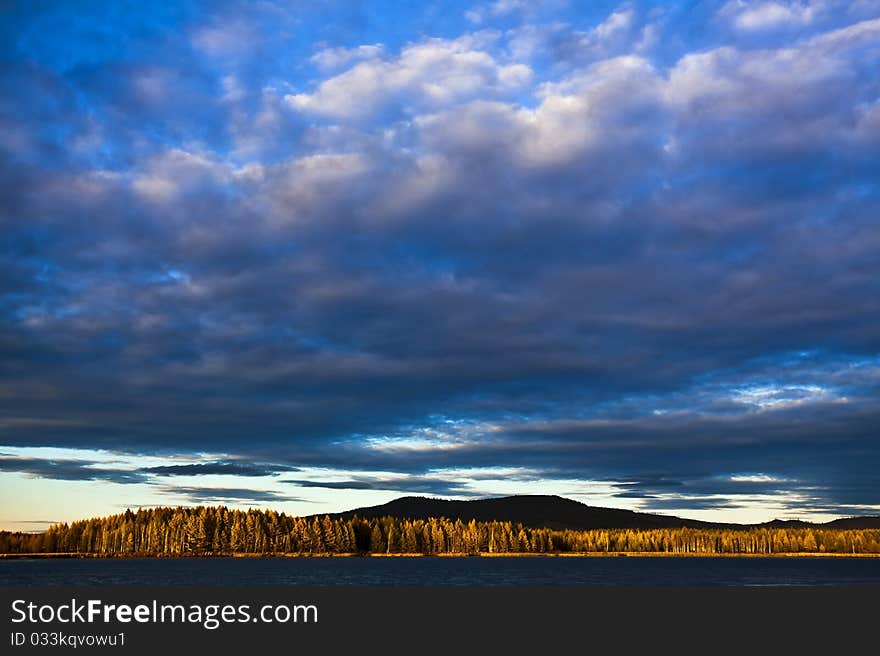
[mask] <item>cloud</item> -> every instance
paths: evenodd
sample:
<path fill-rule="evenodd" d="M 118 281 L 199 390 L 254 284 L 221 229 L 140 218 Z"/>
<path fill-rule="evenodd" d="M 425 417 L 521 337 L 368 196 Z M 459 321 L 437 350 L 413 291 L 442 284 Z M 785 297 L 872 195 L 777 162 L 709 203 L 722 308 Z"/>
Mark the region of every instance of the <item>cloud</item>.
<path fill-rule="evenodd" d="M 181 195 L 187 193 L 197 193 L 211 187 L 215 187 L 228 182 L 229 174 L 228 168 L 201 155 L 177 149 L 172 149 L 153 158 L 146 165 L 143 171 L 136 175 L 132 182 L 133 191 L 148 202 L 165 203 L 179 200 Z"/>
<path fill-rule="evenodd" d="M 275 491 L 240 488 L 188 487 L 164 487 L 165 494 L 184 497 L 191 503 L 202 505 L 233 503 L 254 503 L 265 504 L 303 500 L 296 497 L 291 497 Z"/>
<path fill-rule="evenodd" d="M 365 61 L 338 75 L 323 81 L 313 93 L 288 94 L 284 99 L 296 110 L 344 121 L 372 116 L 381 111 L 406 112 L 409 106 L 432 108 L 445 106 L 486 94 L 502 96 L 516 92 L 531 80 L 532 70 L 525 64 L 501 64 L 482 48 L 494 37 L 490 34 L 478 34 L 454 40 L 434 39 L 405 47 L 396 59 Z"/>
<path fill-rule="evenodd" d="M 315 466 L 348 473 L 323 480 L 295 479 L 301 486 L 464 494 L 467 486 L 443 471 L 456 468 L 533 467 L 549 482 L 600 480 L 634 501 L 671 498 L 673 480 L 701 507 L 715 498 L 775 497 L 823 508 L 875 505 L 878 368 L 877 183 L 877 19 L 864 4 L 853 11 L 790 3 L 778 7 L 814 11 L 798 28 L 737 29 L 734 20 L 771 3 L 729 6 L 728 13 L 657 11 L 631 4 L 582 13 L 561 7 L 480 13 L 489 29 L 476 32 L 453 11 L 433 30 L 374 31 L 371 14 L 332 22 L 310 5 L 294 18 L 318 30 L 298 29 L 266 3 L 247 15 L 232 3 L 133 36 L 130 50 L 75 51 L 62 63 L 34 35 L 49 17 L 20 17 L 22 38 L 9 40 L 0 79 L 0 219 L 5 239 L 0 255 L 0 444 L 100 448 L 127 453 L 193 457 L 124 473 L 92 461 L 2 461 L 5 470 L 65 480 L 164 481 L 174 475 L 271 475 Z M 240 49 L 230 34 L 243 27 L 256 36 Z M 731 480 L 758 470 L 774 482 Z M 656 30 L 654 46 L 639 45 L 648 26 Z"/>
<path fill-rule="evenodd" d="M 852 83 L 853 63 L 866 44 L 864 40 L 880 31 L 880 22 L 874 20 L 827 32 L 797 43 L 791 47 L 772 50 L 743 51 L 727 46 L 683 57 L 670 72 L 667 94 L 670 104 L 695 127 L 703 121 L 720 126 L 724 121 L 758 119 L 763 121 L 771 144 L 778 141 L 769 130 L 781 130 L 783 137 L 792 134 L 810 144 L 829 138 L 809 129 L 819 125 L 832 130 L 832 137 L 845 131 L 850 120 L 848 109 L 864 101 L 860 96 L 868 89 Z M 791 127 L 786 131 L 780 119 L 787 115 Z M 746 94 L 757 88 L 764 90 L 758 96 Z M 836 93 L 829 95 L 829 89 L 836 89 Z"/>
<path fill-rule="evenodd" d="M 263 477 L 285 472 L 297 471 L 296 467 L 280 464 L 265 464 L 231 460 L 181 465 L 161 465 L 137 468 L 126 467 L 109 468 L 96 461 L 73 459 L 47 459 L 28 457 L 4 456 L 0 458 L 0 471 L 25 473 L 31 476 L 53 480 L 86 481 L 105 481 L 117 483 L 153 483 L 156 477 L 219 475 L 250 477 Z"/>
<path fill-rule="evenodd" d="M 804 482 L 765 475 L 727 475 L 723 476 L 708 476 L 686 480 L 672 480 L 656 476 L 646 476 L 641 480 L 618 484 L 618 488 L 623 490 L 615 496 L 626 497 L 656 499 L 660 495 L 666 495 L 688 503 L 695 498 L 704 498 L 708 495 L 717 495 L 719 500 L 758 495 L 784 495 L 812 489 Z"/>
<path fill-rule="evenodd" d="M 140 472 L 162 476 L 188 476 L 211 475 L 226 475 L 255 477 L 270 476 L 282 472 L 296 471 L 296 468 L 277 464 L 266 464 L 231 461 L 218 461 L 214 462 L 180 465 L 165 465 L 142 468 Z"/>
<path fill-rule="evenodd" d="M 811 3 L 797 2 L 746 2 L 742 0 L 733 0 L 724 5 L 720 13 L 731 20 L 736 29 L 749 32 L 766 30 L 786 26 L 795 26 L 809 24 L 814 18 L 817 9 Z"/>
<path fill-rule="evenodd" d="M 633 45 L 636 19 L 636 12 L 630 8 L 622 8 L 613 12 L 597 25 L 587 31 L 574 31 L 563 47 L 566 56 L 576 59 L 590 58 L 595 59 L 608 55 L 615 51 L 624 50 Z"/>
<path fill-rule="evenodd" d="M 142 472 L 120 469 L 114 469 L 96 466 L 95 462 L 68 459 L 50 460 L 35 458 L 13 457 L 1 457 L 0 462 L 0 471 L 26 474 L 35 477 L 54 480 L 73 481 L 102 481 L 125 484 L 145 483 L 147 478 Z"/>
<path fill-rule="evenodd" d="M 384 48 L 382 44 L 371 44 L 367 45 L 362 45 L 352 48 L 336 47 L 324 48 L 315 53 L 310 59 L 317 67 L 323 71 L 327 71 L 334 70 L 349 64 L 354 61 L 368 60 L 380 58 L 384 53 Z"/>
<path fill-rule="evenodd" d="M 304 488 L 320 488 L 338 490 L 373 490 L 396 491 L 408 494 L 428 494 L 454 496 L 474 496 L 478 494 L 468 489 L 463 482 L 445 479 L 439 477 L 409 476 L 402 478 L 388 478 L 364 476 L 360 476 L 349 480 L 333 481 L 324 481 L 293 479 L 280 481 Z"/>
<path fill-rule="evenodd" d="M 467 21 L 475 25 L 479 25 L 487 21 L 495 19 L 508 19 L 512 17 L 524 17 L 530 20 L 535 20 L 542 14 L 565 8 L 569 0 L 546 0 L 541 3 L 535 3 L 524 0 L 494 0 L 496 1 L 477 4 L 464 12 L 464 16 Z"/>
<path fill-rule="evenodd" d="M 193 46 L 211 56 L 221 56 L 240 52 L 253 47 L 254 42 L 259 39 L 259 35 L 254 26 L 243 20 L 238 20 L 231 22 L 202 26 L 195 30 L 192 36 Z"/>

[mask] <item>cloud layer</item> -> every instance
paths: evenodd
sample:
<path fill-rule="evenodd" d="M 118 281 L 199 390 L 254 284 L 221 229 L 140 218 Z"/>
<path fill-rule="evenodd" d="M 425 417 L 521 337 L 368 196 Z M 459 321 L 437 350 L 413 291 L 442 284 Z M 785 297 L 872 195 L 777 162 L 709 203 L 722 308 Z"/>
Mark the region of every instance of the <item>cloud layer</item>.
<path fill-rule="evenodd" d="M 94 6 L 62 40 L 68 8 L 47 6 L 10 15 L 0 71 L 0 309 L 0 444 L 100 449 L 132 454 L 224 454 L 225 459 L 106 472 L 93 463 L 0 461 L 0 467 L 50 478 L 143 482 L 198 475 L 272 476 L 307 466 L 351 472 L 347 480 L 287 479 L 301 497 L 316 486 L 455 494 L 470 493 L 448 470 L 487 467 L 528 468 L 544 481 L 606 481 L 645 509 L 721 507 L 754 494 L 777 495 L 781 503 L 847 514 L 876 507 L 880 414 L 880 188 L 880 8 L 874 3 L 718 2 L 693 12 L 664 3 L 598 4 L 587 12 L 557 2 L 538 9 L 514 1 L 459 7 L 443 18 L 428 6 L 396 18 L 405 28 L 376 29 L 376 13 L 262 2 L 257 11 L 232 1 L 115 19 Z M 214 497 L 273 501 L 228 488 Z"/>

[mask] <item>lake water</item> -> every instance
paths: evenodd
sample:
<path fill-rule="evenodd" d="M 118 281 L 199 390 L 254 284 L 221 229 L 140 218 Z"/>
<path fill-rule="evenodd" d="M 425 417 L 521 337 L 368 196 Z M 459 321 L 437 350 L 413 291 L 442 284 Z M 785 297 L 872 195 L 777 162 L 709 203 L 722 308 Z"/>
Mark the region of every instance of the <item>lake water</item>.
<path fill-rule="evenodd" d="M 0 585 L 277 585 L 366 585 L 449 586 L 464 585 L 497 586 L 619 585 L 666 586 L 819 586 L 880 585 L 880 558 L 662 558 L 616 557 L 512 558 L 430 558 L 238 558 L 105 560 L 97 559 L 31 560 L 0 560 Z"/>

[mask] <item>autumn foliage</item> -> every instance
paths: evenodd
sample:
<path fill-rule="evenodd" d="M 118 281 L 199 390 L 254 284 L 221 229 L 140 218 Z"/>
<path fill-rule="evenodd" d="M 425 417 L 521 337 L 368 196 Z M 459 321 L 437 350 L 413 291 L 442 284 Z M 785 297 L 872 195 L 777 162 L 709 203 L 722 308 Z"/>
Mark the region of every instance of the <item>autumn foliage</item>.
<path fill-rule="evenodd" d="M 406 553 L 435 554 L 522 553 L 607 553 L 615 552 L 689 554 L 788 554 L 811 553 L 848 554 L 880 554 L 880 529 L 852 530 L 811 528 L 675 529 L 602 529 L 581 531 L 532 528 L 509 522 L 465 522 L 440 518 L 410 520 L 388 517 L 367 520 L 355 517 L 351 519 L 291 517 L 274 511 L 234 510 L 222 507 L 141 509 L 107 517 L 59 524 L 40 534 L 0 532 L 0 553 L 74 553 L 110 556 L 199 556 L 245 554 L 299 554 Z"/>

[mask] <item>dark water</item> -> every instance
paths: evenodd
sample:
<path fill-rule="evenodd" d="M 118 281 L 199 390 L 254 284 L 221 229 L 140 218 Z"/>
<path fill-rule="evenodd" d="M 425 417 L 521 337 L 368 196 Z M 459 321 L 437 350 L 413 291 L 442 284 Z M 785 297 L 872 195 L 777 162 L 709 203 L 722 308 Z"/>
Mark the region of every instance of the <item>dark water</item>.
<path fill-rule="evenodd" d="M 617 558 L 613 557 L 517 558 L 475 558 L 369 558 L 141 559 L 119 560 L 86 559 L 54 560 L 0 560 L 0 585 L 265 585 L 479 585 L 500 586 L 525 585 L 771 586 L 827 586 L 880 584 L 880 559 L 860 558 Z"/>

